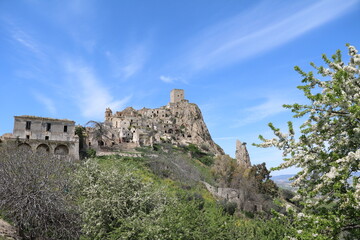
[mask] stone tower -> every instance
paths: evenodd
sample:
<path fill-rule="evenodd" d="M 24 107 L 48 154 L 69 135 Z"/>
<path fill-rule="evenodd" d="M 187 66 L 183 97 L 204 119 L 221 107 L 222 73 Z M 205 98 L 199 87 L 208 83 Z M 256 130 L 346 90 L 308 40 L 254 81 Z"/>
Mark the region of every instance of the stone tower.
<path fill-rule="evenodd" d="M 108 107 L 107 109 L 106 107 L 105 114 L 105 121 L 109 121 L 111 119 L 112 115 L 112 110 Z"/>
<path fill-rule="evenodd" d="M 183 100 L 184 100 L 184 90 L 182 89 L 173 89 L 170 93 L 170 103 L 174 103 L 179 102 Z"/>
<path fill-rule="evenodd" d="M 236 143 L 236 150 L 235 154 L 236 158 L 238 164 L 241 165 L 245 166 L 247 168 L 251 167 L 250 157 L 246 147 L 246 143 L 244 142 L 243 144 L 241 141 L 237 140 Z"/>

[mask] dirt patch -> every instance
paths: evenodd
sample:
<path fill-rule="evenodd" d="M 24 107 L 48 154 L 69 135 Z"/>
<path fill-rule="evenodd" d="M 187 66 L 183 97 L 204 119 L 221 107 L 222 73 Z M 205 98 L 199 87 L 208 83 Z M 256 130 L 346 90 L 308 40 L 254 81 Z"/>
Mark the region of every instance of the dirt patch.
<path fill-rule="evenodd" d="M 1 219 L 0 220 L 0 237 L 5 237 L 5 239 L 20 239 L 17 237 L 16 230 L 16 229 L 8 223 Z"/>

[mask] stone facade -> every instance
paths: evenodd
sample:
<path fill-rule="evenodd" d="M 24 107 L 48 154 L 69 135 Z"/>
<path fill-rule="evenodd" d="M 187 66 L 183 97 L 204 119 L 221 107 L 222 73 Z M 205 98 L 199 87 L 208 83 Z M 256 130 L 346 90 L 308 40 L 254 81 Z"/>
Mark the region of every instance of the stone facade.
<path fill-rule="evenodd" d="M 79 159 L 79 143 L 78 138 L 75 134 L 75 122 L 70 120 L 39 117 L 33 116 L 14 116 L 14 125 L 13 134 L 4 136 L 6 140 L 14 142 L 16 140 L 18 147 L 26 148 L 32 151 L 44 151 L 61 156 L 70 156 Z"/>
<path fill-rule="evenodd" d="M 174 103 L 181 102 L 185 98 L 184 94 L 184 90 L 182 89 L 173 89 L 170 94 L 170 103 Z"/>
<path fill-rule="evenodd" d="M 191 143 L 203 148 L 203 150 L 217 154 L 224 154 L 223 150 L 217 145 L 213 141 L 204 121 L 200 110 L 196 104 L 190 103 L 184 97 L 184 90 L 178 89 L 173 89 L 170 94 L 170 102 L 165 106 L 153 109 L 145 108 L 138 110 L 128 107 L 121 111 L 113 112 L 109 107 L 105 111 L 105 115 L 104 128 L 107 128 L 107 135 L 100 139 L 98 139 L 95 133 L 95 129 L 88 128 L 88 135 L 87 144 L 92 147 L 98 148 L 102 146 L 107 146 L 123 148 L 141 146 L 151 146 L 155 143 L 168 142 L 177 145 L 187 145 Z"/>

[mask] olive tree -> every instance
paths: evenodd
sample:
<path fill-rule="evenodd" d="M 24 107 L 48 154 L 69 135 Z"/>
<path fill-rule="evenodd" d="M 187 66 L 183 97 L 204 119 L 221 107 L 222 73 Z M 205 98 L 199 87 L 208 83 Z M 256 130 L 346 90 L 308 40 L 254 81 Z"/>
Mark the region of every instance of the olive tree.
<path fill-rule="evenodd" d="M 294 223 L 297 229 L 293 234 L 301 239 L 325 239 L 329 238 L 360 239 L 360 184 L 359 180 L 360 162 L 360 65 L 360 56 L 354 46 L 348 45 L 350 60 L 347 65 L 343 62 L 340 50 L 329 59 L 326 55 L 322 56 L 327 66 L 317 66 L 313 63 L 310 64 L 317 70 L 317 75 L 312 72 L 306 73 L 296 66 L 295 70 L 303 76 L 302 85 L 298 87 L 304 94 L 308 100 L 308 104 L 298 104 L 284 105 L 285 108 L 291 109 L 296 119 L 302 117 L 307 120 L 301 125 L 299 135 L 295 135 L 295 131 L 292 122 L 288 122 L 288 133 L 284 133 L 270 123 L 269 126 L 277 137 L 269 139 L 259 136 L 263 143 L 254 145 L 261 147 L 275 147 L 283 151 L 284 162 L 276 169 L 283 169 L 295 166 L 302 169 L 293 177 L 293 185 L 298 188 L 296 198 L 303 202 L 304 209 L 294 217 Z"/>

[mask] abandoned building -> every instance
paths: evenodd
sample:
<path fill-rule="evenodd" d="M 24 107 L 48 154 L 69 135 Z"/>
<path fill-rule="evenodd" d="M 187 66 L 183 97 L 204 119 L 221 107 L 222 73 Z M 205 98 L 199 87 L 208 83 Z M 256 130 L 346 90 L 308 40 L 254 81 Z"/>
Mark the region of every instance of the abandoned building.
<path fill-rule="evenodd" d="M 70 156 L 79 159 L 79 143 L 78 138 L 75 134 L 75 122 L 70 120 L 39 117 L 35 116 L 29 116 L 23 115 L 23 116 L 14 116 L 14 125 L 13 134 L 7 134 L 3 136 L 6 141 L 17 143 L 19 148 L 24 148 L 33 151 L 43 151 L 60 156 Z"/>
<path fill-rule="evenodd" d="M 139 146 L 151 146 L 155 143 L 168 142 L 177 145 L 187 145 L 191 143 L 203 147 L 203 150 L 211 152 L 215 154 L 223 154 L 223 150 L 217 145 L 213 141 L 204 121 L 200 110 L 196 104 L 190 103 L 185 98 L 184 90 L 180 89 L 173 89 L 170 93 L 170 101 L 167 105 L 154 109 L 144 108 L 137 110 L 131 107 L 127 107 L 122 111 L 113 112 L 109 107 L 105 111 L 105 119 L 103 127 L 106 131 L 105 136 L 99 136 L 96 128 L 87 128 L 87 133 L 88 137 L 86 141 L 88 147 L 96 148 L 100 150 L 109 147 L 124 149 L 133 148 Z"/>

